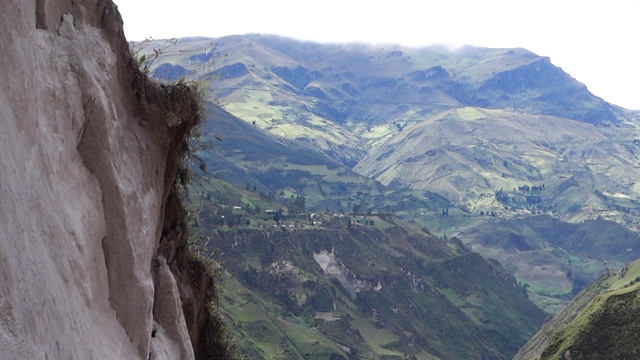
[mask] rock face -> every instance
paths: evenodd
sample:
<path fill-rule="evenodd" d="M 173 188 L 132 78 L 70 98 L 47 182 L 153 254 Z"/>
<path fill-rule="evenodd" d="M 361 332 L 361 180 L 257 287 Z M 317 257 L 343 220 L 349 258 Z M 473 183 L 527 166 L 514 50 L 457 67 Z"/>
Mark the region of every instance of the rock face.
<path fill-rule="evenodd" d="M 190 359 L 194 356 L 179 296 L 179 285 L 171 271 L 171 248 L 177 243 L 165 232 L 170 226 L 165 210 L 174 181 L 181 146 L 197 114 L 197 104 L 188 90 L 156 86 L 140 74 L 129 52 L 116 6 L 109 0 L 6 0 L 0 15 L 0 122 L 0 277 L 0 354 L 3 359 Z M 161 239 L 170 245 L 162 245 L 164 257 L 158 255 Z"/>

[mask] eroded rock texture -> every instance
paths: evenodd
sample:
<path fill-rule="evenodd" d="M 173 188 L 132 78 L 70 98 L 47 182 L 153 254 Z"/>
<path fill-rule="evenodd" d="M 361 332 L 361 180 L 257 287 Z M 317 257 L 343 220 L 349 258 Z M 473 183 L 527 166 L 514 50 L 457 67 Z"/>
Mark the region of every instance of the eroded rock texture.
<path fill-rule="evenodd" d="M 174 229 L 165 211 L 185 137 L 197 118 L 197 104 L 187 87 L 170 88 L 154 85 L 139 73 L 129 53 L 117 7 L 109 0 L 6 0 L 0 13 L 0 274 L 0 359 L 189 359 L 194 357 L 179 295 L 180 284 L 171 271 L 171 245 L 162 245 L 164 257 L 158 255 L 161 239 L 175 247 L 181 234 Z"/>

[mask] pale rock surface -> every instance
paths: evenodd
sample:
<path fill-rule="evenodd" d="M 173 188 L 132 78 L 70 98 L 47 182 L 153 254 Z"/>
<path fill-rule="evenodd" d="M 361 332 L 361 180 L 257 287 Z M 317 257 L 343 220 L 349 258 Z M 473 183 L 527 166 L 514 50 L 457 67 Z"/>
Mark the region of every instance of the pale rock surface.
<path fill-rule="evenodd" d="M 0 210 L 0 359 L 168 359 L 192 359 L 193 352 L 185 324 L 175 280 L 164 260 L 156 258 L 163 222 L 168 189 L 166 176 L 170 146 L 168 126 L 159 120 L 141 118 L 138 107 L 159 108 L 151 101 L 140 105 L 132 88 L 135 78 L 126 61 L 127 47 L 117 9 L 110 0 L 5 0 L 0 15 Z"/>

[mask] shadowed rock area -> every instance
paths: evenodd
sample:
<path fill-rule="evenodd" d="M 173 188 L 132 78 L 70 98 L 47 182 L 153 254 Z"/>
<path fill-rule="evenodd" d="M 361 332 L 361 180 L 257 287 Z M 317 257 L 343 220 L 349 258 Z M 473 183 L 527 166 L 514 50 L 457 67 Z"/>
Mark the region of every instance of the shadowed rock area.
<path fill-rule="evenodd" d="M 109 0 L 7 0 L 0 15 L 0 119 L 3 130 L 0 134 L 0 311 L 0 355 L 5 359 L 191 359 L 202 350 L 197 338 L 204 322 L 202 312 L 212 289 L 201 268 L 181 264 L 186 258 L 184 212 L 174 188 L 179 161 L 186 149 L 188 132 L 200 122 L 200 104 L 189 86 L 159 86 L 140 73 L 129 51 L 117 7 Z M 183 303 L 190 316 L 185 322 Z M 192 283 L 198 278 L 198 292 Z"/>

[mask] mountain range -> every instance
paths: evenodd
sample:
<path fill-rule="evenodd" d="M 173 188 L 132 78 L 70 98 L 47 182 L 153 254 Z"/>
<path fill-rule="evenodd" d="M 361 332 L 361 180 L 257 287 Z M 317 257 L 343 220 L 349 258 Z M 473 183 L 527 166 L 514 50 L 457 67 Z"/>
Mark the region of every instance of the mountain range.
<path fill-rule="evenodd" d="M 218 39 L 185 39 L 165 49 L 161 61 L 154 62 L 151 73 L 158 79 L 173 79 L 188 75 L 200 78 L 226 111 L 274 135 L 307 143 L 339 163 L 383 184 L 435 192 L 472 211 L 527 207 L 515 200 L 495 198 L 495 191 L 545 184 L 546 188 L 539 198 L 530 200 L 528 207 L 557 212 L 564 220 L 577 221 L 603 216 L 627 224 L 635 222 L 617 208 L 636 208 L 639 136 L 637 127 L 639 115 L 606 102 L 590 93 L 586 87 L 552 64 L 549 60 L 522 49 L 487 49 L 467 46 L 455 51 L 442 47 L 406 48 L 397 46 L 331 45 L 302 42 L 274 36 L 253 35 Z M 563 200 L 566 195 L 577 200 L 572 203 Z"/>
<path fill-rule="evenodd" d="M 380 216 L 391 216 L 398 222 L 420 228 L 443 239 L 455 238 L 463 252 L 472 250 L 502 263 L 501 269 L 514 278 L 515 290 L 527 292 L 530 299 L 552 314 L 609 268 L 622 268 L 640 252 L 638 190 L 639 113 L 607 103 L 546 58 L 522 49 L 488 49 L 468 46 L 454 50 L 444 47 L 409 48 L 395 45 L 321 44 L 265 35 L 245 35 L 215 39 L 197 38 L 139 43 L 139 52 L 149 54 L 144 65 L 156 79 L 181 82 L 183 78 L 196 79 L 209 91 L 209 120 L 204 128 L 204 136 L 213 142 L 213 150 L 199 153 L 210 172 L 198 191 L 209 198 L 203 217 L 237 207 L 254 211 L 244 215 L 252 232 L 276 219 L 257 215 L 259 210 L 284 208 L 283 215 L 295 217 L 298 198 L 304 199 L 304 211 L 343 215 L 364 221 L 363 216 L 374 216 L 374 223 L 385 223 Z M 255 276 L 282 260 L 302 269 L 311 258 L 308 244 L 296 250 L 306 255 L 252 262 Z M 346 346 L 362 354 L 397 352 L 399 347 L 379 349 L 366 340 L 367 346 Z M 238 285 L 262 299 L 278 302 L 243 277 Z M 510 356 L 516 349 L 494 344 L 469 350 L 491 355 L 490 346 L 503 356 Z M 421 348 L 423 355 L 448 358 L 441 350 Z M 297 285 L 283 288 L 292 296 L 302 296 Z M 236 279 L 248 269 L 229 265 Z M 241 252 L 227 260 L 247 265 Z M 360 234 L 351 243 L 365 254 Z M 215 182 L 226 183 L 224 192 L 211 185 Z M 220 232 L 215 238 L 224 239 L 229 234 Z M 419 354 L 404 350 L 398 356 Z M 239 196 L 224 195 L 231 188 Z M 251 235 L 258 243 L 264 235 Z M 314 280 L 323 274 L 315 268 Z M 355 315 L 343 309 L 340 316 Z M 353 327 L 352 318 L 344 331 Z M 304 324 L 314 330 L 305 317 Z M 315 251 L 332 251 L 327 247 Z"/>

